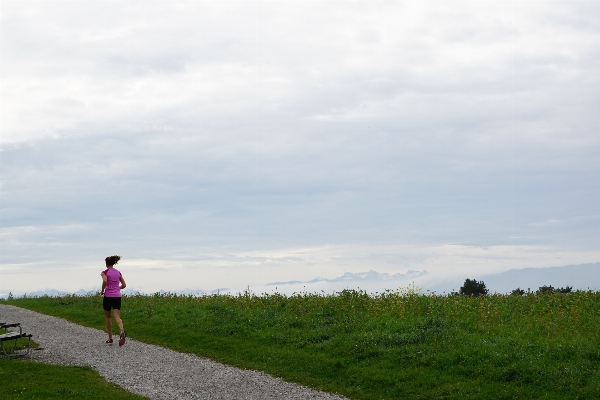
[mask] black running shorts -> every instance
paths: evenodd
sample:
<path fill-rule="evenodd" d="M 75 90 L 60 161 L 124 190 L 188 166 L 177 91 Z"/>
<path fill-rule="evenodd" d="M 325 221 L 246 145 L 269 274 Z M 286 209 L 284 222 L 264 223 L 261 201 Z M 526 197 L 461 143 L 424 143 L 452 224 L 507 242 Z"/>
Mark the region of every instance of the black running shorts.
<path fill-rule="evenodd" d="M 121 306 L 121 297 L 104 297 L 103 300 L 103 307 L 105 311 L 109 311 L 112 309 L 110 308 L 120 310 Z"/>

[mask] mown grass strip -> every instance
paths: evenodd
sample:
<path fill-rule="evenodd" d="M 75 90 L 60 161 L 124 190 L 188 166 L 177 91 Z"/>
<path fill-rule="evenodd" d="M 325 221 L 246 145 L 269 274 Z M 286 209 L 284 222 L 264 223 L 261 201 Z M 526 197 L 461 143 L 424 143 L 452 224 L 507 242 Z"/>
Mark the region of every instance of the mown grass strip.
<path fill-rule="evenodd" d="M 106 381 L 95 371 L 88 367 L 77 367 L 41 364 L 28 359 L 0 357 L 0 399 L 26 400 L 31 399 L 106 399 L 141 400 L 147 398 L 130 393 L 116 385 Z M 21 340 L 18 344 L 17 350 L 24 348 L 25 342 Z M 38 344 L 32 343 L 32 349 L 39 349 Z"/>
<path fill-rule="evenodd" d="M 497 295 L 477 297 L 423 295 L 409 291 L 368 296 L 364 293 L 348 290 L 328 297 L 312 294 L 255 296 L 249 293 L 232 296 L 219 295 L 200 297 L 170 295 L 130 296 L 123 299 L 122 316 L 130 336 L 143 341 L 207 357 L 235 366 L 262 370 L 285 379 L 358 399 L 439 398 L 594 398 L 600 390 L 600 294 L 596 292 L 578 292 L 567 294 L 528 294 L 524 296 Z M 68 296 L 59 298 L 17 299 L 7 303 L 62 317 L 87 326 L 104 329 L 100 296 L 81 297 Z"/>
<path fill-rule="evenodd" d="M 88 367 L 80 367 L 49 365 L 26 360 L 0 358 L 0 399 L 28 400 L 41 398 L 46 399 L 125 399 L 130 400 L 147 398 L 130 393 L 116 385 L 106 381 L 95 371 Z"/>

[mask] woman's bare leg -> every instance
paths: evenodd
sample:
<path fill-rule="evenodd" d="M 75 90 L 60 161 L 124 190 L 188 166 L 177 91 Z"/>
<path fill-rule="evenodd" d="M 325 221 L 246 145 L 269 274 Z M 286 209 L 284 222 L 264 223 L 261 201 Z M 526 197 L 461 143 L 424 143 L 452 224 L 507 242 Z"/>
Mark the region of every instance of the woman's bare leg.
<path fill-rule="evenodd" d="M 108 311 L 104 310 L 106 322 L 107 332 L 110 340 L 111 338 L 112 340 L 112 324 L 110 311 Z"/>
<path fill-rule="evenodd" d="M 120 310 L 116 309 L 113 310 L 113 315 L 115 320 L 117 323 L 121 333 L 122 332 L 124 331 L 122 320 L 120 318 Z"/>

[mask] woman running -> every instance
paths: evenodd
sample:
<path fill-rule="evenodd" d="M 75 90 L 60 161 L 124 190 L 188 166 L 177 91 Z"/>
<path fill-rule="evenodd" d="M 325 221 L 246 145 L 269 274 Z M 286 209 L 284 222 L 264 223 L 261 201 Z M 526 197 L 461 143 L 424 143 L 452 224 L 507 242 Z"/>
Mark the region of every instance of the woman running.
<path fill-rule="evenodd" d="M 108 344 L 113 344 L 112 332 L 111 309 L 112 307 L 114 319 L 117 323 L 120 330 L 119 346 L 125 345 L 126 335 L 120 315 L 121 301 L 121 295 L 120 290 L 126 288 L 126 283 L 121 274 L 114 266 L 120 260 L 120 256 L 114 255 L 105 259 L 107 269 L 101 273 L 102 281 L 103 279 L 101 294 L 104 295 L 103 301 L 103 305 L 106 321 L 106 325 L 109 338 L 106 342 Z"/>

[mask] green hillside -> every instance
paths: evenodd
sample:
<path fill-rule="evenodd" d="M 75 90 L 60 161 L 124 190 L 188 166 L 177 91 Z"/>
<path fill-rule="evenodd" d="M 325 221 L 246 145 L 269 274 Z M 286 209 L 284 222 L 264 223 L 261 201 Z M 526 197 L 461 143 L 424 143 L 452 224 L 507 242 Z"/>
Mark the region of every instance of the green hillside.
<path fill-rule="evenodd" d="M 123 300 L 122 317 L 129 336 L 138 340 L 208 357 L 234 366 L 262 370 L 290 381 L 357 399 L 449 399 L 594 398 L 600 391 L 600 292 L 585 292 L 482 296 L 478 297 L 425 295 L 416 291 L 391 292 L 370 296 L 362 292 L 347 290 L 333 295 L 299 294 L 291 296 L 243 293 L 236 296 L 216 295 L 197 297 L 166 294 L 126 296 Z M 19 299 L 2 302 L 61 317 L 86 326 L 105 329 L 100 296 Z"/>

